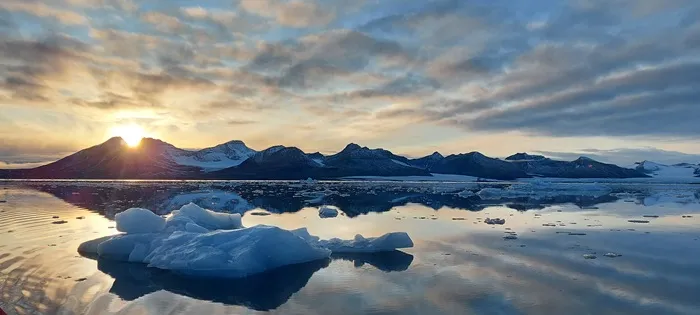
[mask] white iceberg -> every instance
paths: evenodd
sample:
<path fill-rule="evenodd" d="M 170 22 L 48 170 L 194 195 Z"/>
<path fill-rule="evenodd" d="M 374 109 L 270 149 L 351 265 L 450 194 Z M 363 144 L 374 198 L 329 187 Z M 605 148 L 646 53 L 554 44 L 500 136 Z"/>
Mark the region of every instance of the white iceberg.
<path fill-rule="evenodd" d="M 174 212 L 171 217 L 159 224 L 149 224 L 150 230 L 136 223 L 143 217 L 148 217 L 155 221 L 146 211 L 159 218 L 148 210 L 142 209 L 129 209 L 116 217 L 118 225 L 125 226 L 126 234 L 104 237 L 81 244 L 78 251 L 84 254 L 95 255 L 101 258 L 123 261 L 144 263 L 151 267 L 168 270 L 182 274 L 198 276 L 240 278 L 274 269 L 279 267 L 329 258 L 332 253 L 367 253 L 391 251 L 401 248 L 413 248 L 413 242 L 405 232 L 391 233 L 375 238 L 366 238 L 358 234 L 353 241 L 337 239 L 324 240 L 312 235 L 305 229 L 290 231 L 276 227 L 262 225 L 246 228 L 242 227 L 239 214 L 229 214 L 217 213 L 189 204 Z"/>
<path fill-rule="evenodd" d="M 214 211 L 206 210 L 193 203 L 181 206 L 180 210 L 176 210 L 172 212 L 172 216 L 167 219 L 166 224 L 166 229 L 170 231 L 182 230 L 186 229 L 187 224 L 195 224 L 208 230 L 233 229 L 238 229 L 243 227 L 241 220 L 241 215 L 237 213 L 232 214 L 215 212 Z"/>
<path fill-rule="evenodd" d="M 155 233 L 165 229 L 166 220 L 163 218 L 146 209 L 136 208 L 132 208 L 120 213 L 116 214 L 115 218 L 116 224 L 116 228 L 118 231 L 132 234 L 147 233 Z"/>
<path fill-rule="evenodd" d="M 319 217 L 324 218 L 333 218 L 338 216 L 339 212 L 337 208 L 332 206 L 325 206 L 325 205 L 319 208 Z"/>

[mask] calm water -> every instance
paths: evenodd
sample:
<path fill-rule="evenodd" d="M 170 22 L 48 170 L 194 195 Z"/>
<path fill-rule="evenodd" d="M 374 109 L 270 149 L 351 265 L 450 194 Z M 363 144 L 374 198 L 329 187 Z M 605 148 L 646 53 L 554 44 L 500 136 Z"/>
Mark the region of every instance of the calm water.
<path fill-rule="evenodd" d="M 235 182 L 223 183 L 173 182 L 14 182 L 0 184 L 0 307 L 10 314 L 252 314 L 262 312 L 287 314 L 700 314 L 700 186 L 684 185 L 649 186 L 616 184 L 612 194 L 594 197 L 566 196 L 484 201 L 477 197 L 463 198 L 456 194 L 472 183 L 390 183 L 342 182 L 307 184 L 284 182 Z M 218 211 L 243 212 L 245 225 L 266 224 L 289 228 L 308 227 L 311 233 L 324 237 L 377 236 L 387 232 L 407 231 L 417 246 L 404 251 L 372 255 L 345 256 L 285 268 L 239 281 L 185 278 L 139 265 L 95 260 L 77 255 L 79 243 L 114 233 L 114 214 L 137 205 L 164 215 L 190 201 Z M 344 213 L 335 219 L 319 219 L 317 209 L 320 204 L 337 205 Z M 505 218 L 506 224 L 493 227 L 482 222 L 487 217 Z M 504 240 L 505 232 L 516 232 L 518 239 Z M 623 256 L 612 258 L 603 255 L 610 252 Z M 632 223 L 627 220 L 646 220 L 650 223 Z M 585 259 L 585 254 L 595 255 L 597 259 Z M 51 224 L 62 219 L 66 224 Z"/>

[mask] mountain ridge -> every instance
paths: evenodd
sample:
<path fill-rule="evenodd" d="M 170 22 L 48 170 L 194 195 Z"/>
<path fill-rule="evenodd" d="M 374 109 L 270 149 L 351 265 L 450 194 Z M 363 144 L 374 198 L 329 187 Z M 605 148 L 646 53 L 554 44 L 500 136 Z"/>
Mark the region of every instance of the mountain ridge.
<path fill-rule="evenodd" d="M 437 152 L 421 158 L 411 159 L 381 148 L 371 149 L 352 142 L 335 154 L 307 153 L 297 148 L 278 145 L 259 151 L 249 148 L 243 141 L 234 140 L 212 147 L 194 151 L 181 149 L 159 139 L 143 138 L 139 147 L 128 147 L 122 138 L 114 137 L 100 144 L 79 151 L 55 162 L 32 169 L 14 170 L 0 170 L 0 178 L 50 178 L 139 179 L 301 179 L 310 178 L 327 179 L 360 176 L 429 176 L 433 173 L 465 175 L 481 178 L 504 180 L 533 177 L 593 178 L 597 176 L 605 178 L 633 178 L 651 176 L 638 169 L 623 168 L 612 164 L 607 164 L 583 157 L 573 161 L 558 161 L 543 156 L 517 153 L 504 159 L 489 157 L 477 151 L 445 156 Z"/>

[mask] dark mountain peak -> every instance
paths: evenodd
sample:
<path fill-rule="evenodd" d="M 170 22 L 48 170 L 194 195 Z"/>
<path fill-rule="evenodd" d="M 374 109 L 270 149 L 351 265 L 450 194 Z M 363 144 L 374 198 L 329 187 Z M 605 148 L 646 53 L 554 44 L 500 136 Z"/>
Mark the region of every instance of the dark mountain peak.
<path fill-rule="evenodd" d="M 322 153 L 318 152 L 316 152 L 308 154 L 309 157 L 313 159 L 323 159 L 325 157 Z"/>
<path fill-rule="evenodd" d="M 530 161 L 543 160 L 547 158 L 541 155 L 533 155 L 523 152 L 521 153 L 517 153 L 505 158 L 505 160 L 512 161 Z"/>
<path fill-rule="evenodd" d="M 303 151 L 296 147 L 287 147 L 280 145 L 278 145 L 259 152 L 253 155 L 252 159 L 257 163 L 265 163 L 271 160 L 283 159 L 305 160 L 310 158 L 306 155 Z"/>
<path fill-rule="evenodd" d="M 439 162 L 444 159 L 444 156 L 437 152 L 435 152 L 430 155 L 423 157 L 415 159 L 409 161 L 409 164 L 416 167 L 428 170 L 432 169 L 433 166 Z"/>
<path fill-rule="evenodd" d="M 579 158 L 572 162 L 579 164 L 594 163 L 601 163 L 591 158 L 584 156 L 580 156 Z"/>
<path fill-rule="evenodd" d="M 454 157 L 467 158 L 476 159 L 480 159 L 489 158 L 487 157 L 481 153 L 476 151 L 471 151 L 473 152 L 466 153 L 462 153 L 448 156 L 447 158 Z"/>
<path fill-rule="evenodd" d="M 354 143 L 351 143 L 347 145 L 341 152 L 350 152 L 365 149 L 367 149 L 367 147 L 363 147 L 359 145 Z"/>
<path fill-rule="evenodd" d="M 245 146 L 246 144 L 241 140 L 231 140 L 233 141 L 229 141 L 225 143 L 223 144 L 225 145 L 241 145 Z"/>
<path fill-rule="evenodd" d="M 163 141 L 159 139 L 151 138 L 143 138 L 141 141 L 140 146 L 155 147 L 162 147 L 175 148 L 175 146 L 169 143 Z"/>

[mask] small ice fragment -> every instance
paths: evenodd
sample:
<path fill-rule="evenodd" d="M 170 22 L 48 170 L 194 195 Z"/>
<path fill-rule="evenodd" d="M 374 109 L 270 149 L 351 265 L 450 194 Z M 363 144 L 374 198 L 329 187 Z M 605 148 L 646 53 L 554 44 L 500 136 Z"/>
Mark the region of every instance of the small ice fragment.
<path fill-rule="evenodd" d="M 606 257 L 613 258 L 614 258 L 622 256 L 622 255 L 610 252 L 603 255 Z"/>
<path fill-rule="evenodd" d="M 582 256 L 586 259 L 596 259 L 597 257 L 596 255 L 590 254 L 585 254 Z"/>
<path fill-rule="evenodd" d="M 492 219 L 490 218 L 486 218 L 484 222 L 485 223 L 491 225 L 501 225 L 505 224 L 505 219 L 497 218 Z"/>
<path fill-rule="evenodd" d="M 628 220 L 628 222 L 633 223 L 648 223 L 651 221 L 645 220 Z"/>
<path fill-rule="evenodd" d="M 325 206 L 325 205 L 319 208 L 319 217 L 324 218 L 333 218 L 338 216 L 339 212 L 337 208 L 330 206 Z"/>
<path fill-rule="evenodd" d="M 466 190 L 457 194 L 459 197 L 464 198 L 470 198 L 475 196 L 477 195 L 473 192 L 468 190 Z"/>

